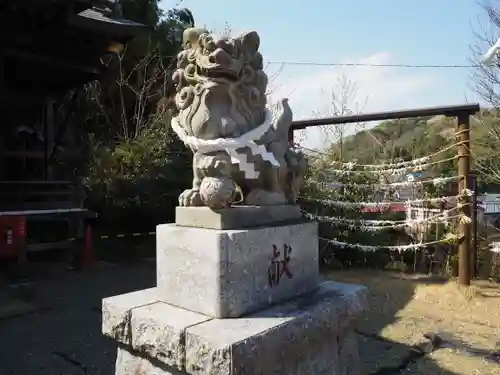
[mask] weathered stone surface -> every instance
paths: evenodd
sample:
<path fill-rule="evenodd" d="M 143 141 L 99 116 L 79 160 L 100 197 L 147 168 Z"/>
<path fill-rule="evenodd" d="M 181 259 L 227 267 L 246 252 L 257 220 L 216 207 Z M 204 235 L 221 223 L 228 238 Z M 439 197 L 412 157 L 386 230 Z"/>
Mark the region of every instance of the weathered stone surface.
<path fill-rule="evenodd" d="M 228 375 L 287 374 L 332 374 L 351 375 L 350 369 L 344 361 L 360 361 L 351 341 L 343 350 L 337 344 L 338 336 L 352 328 L 353 321 L 365 308 L 367 301 L 367 293 L 365 287 L 331 282 L 322 282 L 318 291 L 297 299 L 242 318 L 232 319 L 214 319 L 191 327 L 186 330 L 186 372 L 192 374 Z M 339 356 L 347 355 L 349 359 L 343 361 Z M 349 340 L 354 340 L 356 336 L 349 336 Z"/>
<path fill-rule="evenodd" d="M 357 344 L 356 337 L 352 332 L 353 321 L 363 310 L 367 301 L 366 289 L 359 286 L 324 281 L 316 292 L 242 318 L 230 319 L 212 319 L 159 302 L 132 310 L 130 321 L 132 346 L 119 349 L 116 365 L 116 375 L 134 374 L 155 375 L 175 374 L 212 375 L 265 375 L 269 374 L 304 375 L 328 374 L 349 375 L 359 375 Z"/>
<path fill-rule="evenodd" d="M 257 33 L 253 31 L 234 37 L 215 35 L 199 28 L 185 29 L 183 36 L 184 50 L 177 55 L 177 69 L 172 77 L 176 88 L 175 102 L 179 112 L 172 118 L 171 127 L 178 136 L 193 152 L 193 185 L 179 196 L 179 205 L 184 206 L 196 206 L 225 207 L 234 201 L 235 182 L 245 193 L 245 203 L 251 205 L 279 205 L 296 202 L 307 168 L 307 160 L 304 154 L 289 143 L 289 131 L 294 116 L 287 99 L 278 100 L 271 108 L 267 108 L 266 88 L 268 79 L 263 69 L 262 56 L 259 51 L 260 39 Z"/>
<path fill-rule="evenodd" d="M 158 295 L 156 287 L 103 299 L 102 304 L 102 330 L 103 334 L 121 343 L 129 345 L 131 344 L 131 332 L 130 328 L 131 314 L 132 309 L 138 307 L 147 305 L 158 301 Z"/>
<path fill-rule="evenodd" d="M 340 335 L 338 340 L 339 348 L 339 367 L 339 373 L 349 375 L 362 375 L 361 365 L 358 342 L 358 338 L 355 332 L 350 328 L 344 335 Z"/>
<path fill-rule="evenodd" d="M 173 224 L 166 224 L 157 226 L 157 280 L 159 292 L 162 301 L 196 312 L 218 318 L 237 317 L 314 290 L 317 286 L 319 278 L 318 263 L 317 222 L 304 222 L 298 224 L 240 230 L 218 230 L 183 227 Z M 273 255 L 276 262 L 272 265 Z"/>
<path fill-rule="evenodd" d="M 235 206 L 227 209 L 213 210 L 207 207 L 176 207 L 176 224 L 182 226 L 221 230 L 234 229 L 241 229 L 258 227 L 262 227 L 266 225 L 275 225 L 284 222 L 294 220 L 299 220 L 302 216 L 300 206 L 296 205 L 281 205 L 277 206 Z"/>
<path fill-rule="evenodd" d="M 181 375 L 186 373 L 168 367 L 159 363 L 154 363 L 149 359 L 139 356 L 138 353 L 133 353 L 124 348 L 119 347 L 118 349 L 117 358 L 115 366 L 115 375 Z"/>
<path fill-rule="evenodd" d="M 183 370 L 185 361 L 185 331 L 187 327 L 206 321 L 212 318 L 158 301 L 158 294 L 155 288 L 103 299 L 103 333 L 120 343 L 139 353 L 178 370 Z"/>
<path fill-rule="evenodd" d="M 163 363 L 179 370 L 184 370 L 185 354 L 185 328 L 210 320 L 211 318 L 161 302 L 158 302 L 153 304 L 135 308 L 131 311 L 131 343 L 134 350 L 145 354 L 149 357 L 154 358 Z"/>

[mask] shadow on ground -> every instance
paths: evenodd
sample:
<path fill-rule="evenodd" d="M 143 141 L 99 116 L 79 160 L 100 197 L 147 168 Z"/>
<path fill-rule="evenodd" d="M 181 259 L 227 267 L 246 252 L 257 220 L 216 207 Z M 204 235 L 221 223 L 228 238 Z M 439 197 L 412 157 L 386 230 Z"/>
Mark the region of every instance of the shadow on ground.
<path fill-rule="evenodd" d="M 155 260 L 141 260 L 130 250 L 125 250 L 131 254 L 125 256 L 126 262 L 119 263 L 100 262 L 91 271 L 61 271 L 25 287 L 18 287 L 18 295 L 37 309 L 29 314 L 0 320 L 0 375 L 113 375 L 116 355 L 116 344 L 101 335 L 101 300 L 106 297 L 151 287 L 155 284 Z M 369 279 L 370 297 L 370 309 L 357 325 L 360 341 L 363 375 L 390 375 L 397 374 L 454 375 L 458 374 L 439 367 L 427 354 L 432 348 L 431 341 L 424 338 L 423 333 L 415 332 L 415 346 L 384 339 L 381 333 L 384 328 L 400 319 L 398 313 L 413 297 L 416 285 L 427 282 L 438 283 L 443 281 L 402 279 L 394 275 L 359 279 L 359 272 L 342 272 L 331 275 L 334 280 L 353 283 L 365 283 Z M 126 247 L 123 243 L 112 251 L 108 248 L 108 253 L 117 252 Z"/>
<path fill-rule="evenodd" d="M 155 262 L 143 262 L 134 264 L 129 263 L 117 265 L 99 263 L 92 271 L 66 271 L 54 272 L 48 280 L 38 280 L 34 284 L 15 288 L 24 300 L 35 307 L 35 311 L 25 311 L 25 314 L 0 320 L 0 375 L 113 375 L 116 356 L 116 343 L 112 342 L 101 335 L 101 300 L 106 297 L 151 287 L 155 284 Z"/>
<path fill-rule="evenodd" d="M 360 352 L 362 360 L 363 375 L 392 375 L 401 374 L 408 375 L 412 374 L 433 375 L 458 375 L 458 373 L 441 367 L 434 359 L 436 353 L 446 348 L 458 351 L 466 347 L 454 347 L 451 344 L 454 340 L 444 341 L 440 332 L 419 332 L 415 329 L 419 324 L 406 328 L 411 337 L 406 337 L 402 340 L 388 339 L 384 332 L 390 325 L 398 325 L 403 318 L 401 312 L 409 302 L 415 298 L 416 288 L 420 285 L 445 285 L 448 281 L 442 278 L 430 277 L 411 278 L 394 273 L 365 270 L 361 271 L 333 272 L 331 278 L 338 281 L 353 283 L 365 284 L 370 290 L 370 296 L 369 309 L 364 316 L 357 324 L 357 331 L 360 343 Z M 495 361 L 495 353 L 477 351 L 462 350 L 462 355 L 475 355 L 483 359 Z M 414 319 L 426 319 L 416 315 Z M 448 333 L 447 338 L 452 337 L 454 333 Z M 500 365 L 497 372 L 500 373 Z"/>

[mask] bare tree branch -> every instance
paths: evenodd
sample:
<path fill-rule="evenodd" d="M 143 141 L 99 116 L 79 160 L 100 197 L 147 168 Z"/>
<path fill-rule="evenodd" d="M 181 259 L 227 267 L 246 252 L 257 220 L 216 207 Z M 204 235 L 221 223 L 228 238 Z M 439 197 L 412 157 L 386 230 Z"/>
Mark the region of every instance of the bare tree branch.
<path fill-rule="evenodd" d="M 481 58 L 488 49 L 495 44 L 500 35 L 500 1 L 496 0 L 486 2 L 484 1 L 480 4 L 488 20 L 486 24 L 478 19 L 473 29 L 475 40 L 474 44 L 470 46 L 471 52 L 471 61 L 474 67 L 470 83 L 470 88 L 490 106 L 490 109 L 497 117 L 500 109 L 500 64 L 497 57 L 497 63 L 493 65 L 486 65 L 481 63 Z M 497 150 L 500 143 L 500 128 L 498 123 L 493 123 L 486 139 L 487 140 L 475 140 L 478 145 L 490 151 L 475 160 L 475 166 L 478 172 L 482 174 L 487 181 L 500 183 L 500 155 Z M 478 117 L 476 118 L 485 126 L 484 121 Z"/>
<path fill-rule="evenodd" d="M 483 3 L 482 7 L 488 18 L 488 25 L 483 25 L 479 19 L 477 25 L 473 26 L 473 32 L 475 40 L 474 44 L 470 46 L 471 54 L 471 61 L 474 68 L 471 81 L 470 88 L 486 101 L 490 105 L 495 108 L 500 108 L 500 65 L 488 66 L 481 63 L 481 57 L 498 39 L 500 35 L 500 2 L 497 0 L 494 3 L 498 6 L 493 6 L 488 3 Z"/>
<path fill-rule="evenodd" d="M 368 98 L 364 99 L 363 106 L 356 100 L 358 93 L 357 83 L 343 74 L 336 81 L 330 92 L 330 100 L 327 107 L 313 112 L 313 117 L 328 117 L 345 116 L 360 113 L 367 102 Z M 356 131 L 364 127 L 364 124 L 344 124 L 320 126 L 318 130 L 322 133 L 325 143 L 329 146 L 334 145 L 342 158 L 343 139 L 344 141 L 346 130 L 346 126 L 354 126 Z M 323 89 L 322 91 L 324 95 L 328 95 Z"/>

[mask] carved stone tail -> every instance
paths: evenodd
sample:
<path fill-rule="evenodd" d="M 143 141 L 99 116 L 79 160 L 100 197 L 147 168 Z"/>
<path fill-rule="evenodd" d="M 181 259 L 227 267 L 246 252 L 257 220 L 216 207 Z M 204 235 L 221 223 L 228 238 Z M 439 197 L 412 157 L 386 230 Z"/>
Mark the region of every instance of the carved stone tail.
<path fill-rule="evenodd" d="M 293 120 L 293 113 L 288 103 L 288 98 L 284 98 L 279 100 L 276 104 L 273 109 L 273 126 L 277 135 L 277 139 L 284 140 L 288 140 L 288 132 Z"/>

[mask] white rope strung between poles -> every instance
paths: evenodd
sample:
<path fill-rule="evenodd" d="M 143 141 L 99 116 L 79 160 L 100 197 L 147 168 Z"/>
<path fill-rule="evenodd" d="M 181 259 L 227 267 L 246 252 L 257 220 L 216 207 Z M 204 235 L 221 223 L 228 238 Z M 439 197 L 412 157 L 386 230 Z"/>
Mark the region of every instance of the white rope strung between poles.
<path fill-rule="evenodd" d="M 399 176 L 415 172 L 420 172 L 434 165 L 458 159 L 458 156 L 452 157 L 414 166 L 405 167 L 397 168 L 392 168 L 376 170 L 355 170 L 355 165 L 353 162 L 350 166 L 348 162 L 345 169 L 332 169 L 328 168 L 326 171 L 334 174 L 343 175 L 348 175 L 364 173 L 369 173 L 379 175 L 384 175 Z"/>
<path fill-rule="evenodd" d="M 438 155 L 458 146 L 463 142 L 459 142 L 452 145 L 446 147 L 430 155 L 424 157 L 418 158 L 408 161 L 404 161 L 391 163 L 373 164 L 357 164 L 352 162 L 348 163 L 337 161 L 330 161 L 331 165 L 341 165 L 346 167 L 346 169 L 359 168 L 367 172 L 367 170 L 375 170 L 399 168 L 409 168 L 417 166 L 423 164 L 427 164 L 432 159 Z M 300 148 L 307 151 L 312 152 L 326 156 L 331 156 L 331 154 L 326 153 L 311 149 L 298 145 L 296 146 Z"/>
<path fill-rule="evenodd" d="M 309 214 L 305 214 L 306 217 L 313 220 L 315 219 L 321 222 L 328 222 L 334 224 L 334 225 L 345 226 L 352 230 L 357 230 L 365 232 L 370 232 L 381 231 L 389 229 L 396 229 L 408 227 L 414 227 L 421 225 L 435 223 L 446 223 L 454 219 L 463 217 L 463 215 L 455 215 L 451 216 L 443 215 L 435 215 L 432 217 L 425 219 L 412 219 L 401 221 L 385 221 L 386 223 L 382 220 L 378 221 L 374 220 L 355 220 L 338 217 L 326 217 L 316 216 Z M 375 224 L 372 222 L 378 222 Z"/>
<path fill-rule="evenodd" d="M 325 199 L 311 198 L 307 197 L 299 196 L 299 198 L 306 200 L 319 202 L 329 206 L 345 208 L 354 208 L 377 207 L 388 207 L 392 205 L 403 204 L 407 206 L 409 205 L 425 203 L 445 203 L 449 201 L 454 199 L 458 199 L 464 196 L 473 196 L 473 191 L 466 188 L 462 194 L 453 196 L 449 196 L 432 198 L 428 198 L 412 200 L 402 201 L 391 201 L 369 202 L 359 202 L 341 201 L 337 201 Z"/>
<path fill-rule="evenodd" d="M 434 223 L 446 223 L 451 220 L 457 218 L 461 218 L 463 215 L 456 215 L 452 216 L 439 218 L 434 219 L 436 220 L 409 220 L 404 223 L 396 224 L 381 226 L 366 226 L 362 225 L 348 224 L 340 222 L 338 224 L 346 226 L 351 230 L 356 230 L 364 232 L 372 232 L 381 231 L 389 229 L 398 229 L 405 228 L 409 227 L 410 228 L 414 227 L 418 225 Z M 338 223 L 333 222 L 333 223 L 337 224 Z"/>
<path fill-rule="evenodd" d="M 408 219 L 404 220 L 377 220 L 351 219 L 347 219 L 342 217 L 334 216 L 326 216 L 314 215 L 307 212 L 303 210 L 301 210 L 306 217 L 313 220 L 317 220 L 325 222 L 334 222 L 341 221 L 345 220 L 349 222 L 358 222 L 368 226 L 380 226 L 398 224 L 405 223 L 409 221 Z M 456 205 L 456 206 L 446 210 L 434 209 L 428 209 L 421 207 L 417 207 L 425 212 L 437 212 L 438 214 L 429 217 L 425 219 L 410 219 L 417 222 L 421 221 L 430 220 L 434 218 L 438 218 L 442 216 L 449 218 L 449 214 L 453 212 L 466 206 L 470 205 L 470 203 L 460 203 Z M 452 217 L 463 216 L 461 215 L 456 215 Z"/>
<path fill-rule="evenodd" d="M 443 212 L 443 210 L 436 208 L 425 208 L 420 206 L 416 206 L 411 208 L 418 208 L 420 211 L 425 212 L 434 212 L 438 213 Z M 461 205 L 456 206 L 458 207 L 454 207 L 451 209 L 449 210 L 455 210 L 462 207 L 463 206 L 467 204 L 463 204 Z"/>
<path fill-rule="evenodd" d="M 303 211 L 304 215 L 308 218 L 312 220 L 317 220 L 323 222 L 343 223 L 350 224 L 354 224 L 358 223 L 363 225 L 376 227 L 380 226 L 400 224 L 408 222 L 410 220 L 400 220 L 396 221 L 392 220 L 375 220 L 353 219 L 347 219 L 342 217 L 334 216 L 330 216 L 314 215 L 310 213 Z M 430 218 L 418 220 L 416 219 L 412 219 L 413 221 L 418 222 L 428 220 L 432 218 L 445 217 L 452 211 L 456 210 L 456 206 L 454 208 L 444 211 L 440 214 L 431 216 Z"/>
<path fill-rule="evenodd" d="M 370 184 L 348 184 L 336 181 L 330 182 L 324 182 L 313 180 L 306 180 L 307 182 L 319 185 L 326 188 L 331 189 L 335 189 L 340 188 L 346 186 L 350 186 L 362 188 L 371 189 L 378 191 L 385 190 L 398 189 L 410 187 L 421 187 L 428 184 L 431 184 L 435 186 L 441 186 L 448 182 L 455 181 L 461 178 L 458 176 L 453 176 L 449 177 L 440 177 L 432 179 L 417 181 L 407 181 L 391 183 L 383 184 L 378 183 Z"/>
<path fill-rule="evenodd" d="M 417 250 L 431 245 L 447 243 L 450 244 L 454 243 L 458 238 L 458 236 L 450 234 L 444 238 L 440 240 L 423 243 L 414 243 L 406 245 L 395 245 L 390 246 L 376 245 L 365 245 L 357 243 L 353 244 L 345 242 L 318 237 L 318 239 L 322 240 L 341 248 L 355 248 L 362 251 L 369 252 L 374 252 L 380 250 L 386 250 L 403 252 L 405 251 L 412 250 L 416 251 Z"/>

